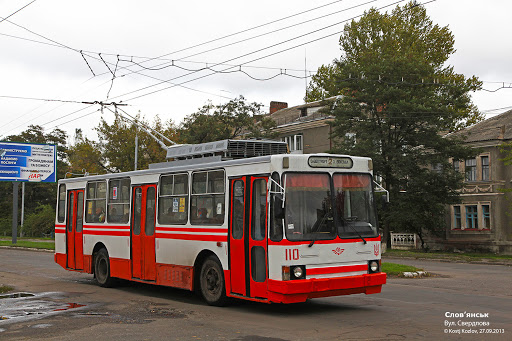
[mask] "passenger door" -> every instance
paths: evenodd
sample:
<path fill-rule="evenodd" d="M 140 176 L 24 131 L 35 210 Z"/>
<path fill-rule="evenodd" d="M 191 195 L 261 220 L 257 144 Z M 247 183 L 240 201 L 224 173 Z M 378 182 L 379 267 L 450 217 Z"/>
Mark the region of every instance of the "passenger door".
<path fill-rule="evenodd" d="M 132 188 L 133 194 L 131 236 L 131 255 L 132 277 L 138 279 L 152 281 L 156 281 L 156 265 L 155 242 L 156 192 L 156 185 L 137 186 Z"/>
<path fill-rule="evenodd" d="M 267 298 L 267 181 L 266 177 L 246 177 L 230 179 L 230 227 L 229 248 L 231 293 L 248 297 Z"/>
<path fill-rule="evenodd" d="M 71 191 L 68 191 L 67 210 L 66 230 L 67 258 L 67 268 L 78 270 L 83 270 L 83 220 L 84 198 L 84 190 L 75 190 Z"/>

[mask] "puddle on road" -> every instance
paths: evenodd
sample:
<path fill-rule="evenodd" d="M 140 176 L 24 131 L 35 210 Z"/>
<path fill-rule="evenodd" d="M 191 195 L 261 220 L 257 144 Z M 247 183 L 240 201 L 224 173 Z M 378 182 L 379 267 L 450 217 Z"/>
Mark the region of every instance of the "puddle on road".
<path fill-rule="evenodd" d="M 13 294 L 8 294 L 0 295 L 0 299 L 13 298 L 31 297 L 35 296 L 34 294 L 28 293 L 15 293 Z"/>
<path fill-rule="evenodd" d="M 58 296 L 58 293 L 52 292 L 34 294 L 30 293 L 17 293 L 0 296 L 0 324 L 4 324 L 8 322 L 21 322 L 26 320 L 48 316 L 84 307 L 86 305 L 75 303 L 58 302 L 53 300 Z"/>

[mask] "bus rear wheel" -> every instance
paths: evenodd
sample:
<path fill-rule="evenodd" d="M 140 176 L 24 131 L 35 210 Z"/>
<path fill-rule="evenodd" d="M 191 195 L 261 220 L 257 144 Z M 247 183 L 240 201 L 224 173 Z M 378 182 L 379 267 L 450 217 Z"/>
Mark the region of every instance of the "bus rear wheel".
<path fill-rule="evenodd" d="M 225 283 L 222 268 L 218 260 L 213 256 L 211 256 L 206 259 L 202 265 L 200 275 L 200 287 L 201 293 L 207 303 L 214 306 L 222 306 L 226 305 L 227 301 Z"/>
<path fill-rule="evenodd" d="M 110 265 L 108 253 L 106 249 L 102 248 L 95 255 L 94 260 L 94 264 L 95 278 L 98 284 L 102 287 L 112 287 L 115 283 L 115 279 L 110 276 Z"/>

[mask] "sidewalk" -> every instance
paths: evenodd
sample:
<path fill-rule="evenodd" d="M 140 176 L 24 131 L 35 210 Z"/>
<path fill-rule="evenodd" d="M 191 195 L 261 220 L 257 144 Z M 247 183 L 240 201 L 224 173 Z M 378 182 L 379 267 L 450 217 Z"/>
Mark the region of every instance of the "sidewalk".
<path fill-rule="evenodd" d="M 499 265 L 503 265 L 512 266 L 512 256 L 504 256 L 488 254 L 461 253 L 433 252 L 410 251 L 400 250 L 389 250 L 381 255 L 384 262 L 388 258 L 393 258 L 429 260 L 445 262 L 466 263 L 480 264 Z"/>

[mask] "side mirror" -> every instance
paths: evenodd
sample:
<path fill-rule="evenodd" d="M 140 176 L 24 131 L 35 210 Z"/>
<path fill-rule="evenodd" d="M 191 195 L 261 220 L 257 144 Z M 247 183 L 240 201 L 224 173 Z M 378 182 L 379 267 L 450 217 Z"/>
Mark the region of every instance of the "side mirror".
<path fill-rule="evenodd" d="M 282 194 L 274 194 L 273 199 L 273 206 L 274 218 L 279 219 L 284 219 L 285 213 L 284 215 L 284 210 L 283 206 L 284 206 L 283 198 Z"/>

